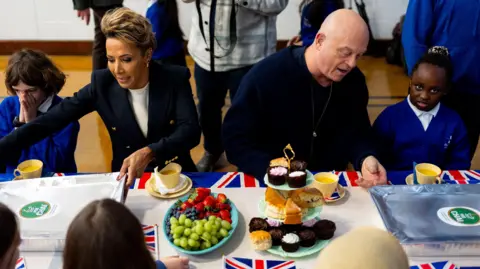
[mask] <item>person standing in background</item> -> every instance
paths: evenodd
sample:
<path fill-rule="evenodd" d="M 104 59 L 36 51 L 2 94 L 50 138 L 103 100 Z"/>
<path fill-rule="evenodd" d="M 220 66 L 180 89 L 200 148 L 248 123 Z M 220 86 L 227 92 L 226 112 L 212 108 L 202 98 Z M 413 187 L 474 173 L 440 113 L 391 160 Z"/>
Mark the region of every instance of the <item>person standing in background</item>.
<path fill-rule="evenodd" d="M 146 16 L 150 21 L 152 25 L 152 31 L 154 32 L 157 44 L 157 48 L 153 51 L 152 59 L 167 64 L 186 66 L 184 47 L 183 33 L 180 27 L 178 15 L 178 9 L 176 0 L 150 0 L 147 9 Z"/>
<path fill-rule="evenodd" d="M 187 3 L 195 2 L 196 10 L 193 15 L 188 47 L 189 52 L 195 62 L 195 69 L 194 74 L 199 102 L 198 108 L 201 126 L 203 130 L 205 154 L 197 165 L 197 169 L 201 172 L 207 172 L 212 170 L 224 151 L 222 143 L 221 131 L 222 121 L 222 108 L 224 104 L 227 91 L 230 90 L 230 100 L 234 98 L 240 81 L 253 65 L 276 51 L 277 34 L 276 29 L 276 18 L 287 6 L 288 0 L 186 0 L 182 0 Z"/>
<path fill-rule="evenodd" d="M 108 10 L 114 9 L 123 6 L 123 0 L 73 0 L 74 9 L 77 10 L 77 16 L 86 22 L 88 26 L 90 22 L 91 14 L 90 9 L 94 10 L 93 11 L 95 28 L 94 26 L 94 39 L 92 52 L 92 56 L 93 70 L 106 69 L 107 67 L 107 61 L 105 45 L 106 45 L 106 39 L 105 35 L 101 32 L 101 21 L 103 17 Z"/>
<path fill-rule="evenodd" d="M 336 10 L 341 9 L 345 7 L 343 0 L 303 0 L 300 5 L 299 10 L 301 17 L 301 25 L 300 35 L 295 36 L 288 42 L 288 46 L 293 45 L 300 44 L 303 46 L 310 46 L 313 42 L 318 31 L 321 25 L 325 19 L 328 15 Z"/>
<path fill-rule="evenodd" d="M 480 1 L 462 0 L 451 1 L 439 0 L 410 0 L 403 27 L 402 42 L 409 74 L 411 74 L 414 65 L 431 46 L 443 46 L 448 49 L 453 66 L 453 89 L 441 102 L 458 112 L 465 124 L 470 145 L 470 158 L 473 158 L 478 142 L 480 131 L 480 79 L 480 45 Z"/>

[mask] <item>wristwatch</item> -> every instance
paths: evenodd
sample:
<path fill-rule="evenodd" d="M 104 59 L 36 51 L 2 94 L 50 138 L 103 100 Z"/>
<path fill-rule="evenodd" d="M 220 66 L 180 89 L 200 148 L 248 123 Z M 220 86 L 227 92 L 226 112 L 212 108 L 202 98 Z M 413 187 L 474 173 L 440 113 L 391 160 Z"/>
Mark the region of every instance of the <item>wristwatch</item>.
<path fill-rule="evenodd" d="M 24 122 L 20 122 L 19 118 L 20 117 L 16 116 L 13 121 L 13 126 L 16 128 L 18 128 L 25 124 Z"/>

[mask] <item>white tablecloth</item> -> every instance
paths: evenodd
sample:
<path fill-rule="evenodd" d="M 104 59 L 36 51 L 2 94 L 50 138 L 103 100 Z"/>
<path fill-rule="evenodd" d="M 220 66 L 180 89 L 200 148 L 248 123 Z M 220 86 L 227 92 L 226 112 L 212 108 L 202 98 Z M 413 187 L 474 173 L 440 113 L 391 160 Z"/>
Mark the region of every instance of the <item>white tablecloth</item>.
<path fill-rule="evenodd" d="M 201 268 L 218 269 L 222 268 L 222 255 L 259 259 L 272 259 L 281 260 L 282 258 L 263 252 L 256 252 L 252 249 L 248 236 L 248 224 L 251 218 L 259 215 L 257 207 L 259 197 L 264 196 L 265 188 L 239 189 L 231 188 L 218 190 L 213 188 L 211 192 L 223 192 L 234 202 L 240 213 L 238 227 L 232 239 L 221 248 L 209 254 L 202 256 L 191 256 L 192 268 Z M 337 226 L 335 237 L 341 235 L 355 227 L 366 226 L 373 226 L 385 229 L 382 221 L 367 191 L 360 188 L 348 188 L 348 193 L 344 199 L 335 203 L 324 206 L 321 214 L 322 218 L 329 219 L 335 222 Z M 177 251 L 170 247 L 163 235 L 162 224 L 165 212 L 174 201 L 170 200 L 160 200 L 152 197 L 144 190 L 130 190 L 126 203 L 143 224 L 159 224 L 159 250 L 160 256 L 178 255 Z M 25 252 L 20 254 L 25 258 L 27 269 L 56 269 L 61 268 L 61 253 L 53 253 Z M 446 260 L 450 260 L 458 266 L 480 266 L 480 253 L 478 257 L 418 258 L 410 258 L 411 265 Z M 297 269 L 312 269 L 315 261 L 316 255 L 296 260 Z M 348 257 L 348 253 L 344 254 Z"/>

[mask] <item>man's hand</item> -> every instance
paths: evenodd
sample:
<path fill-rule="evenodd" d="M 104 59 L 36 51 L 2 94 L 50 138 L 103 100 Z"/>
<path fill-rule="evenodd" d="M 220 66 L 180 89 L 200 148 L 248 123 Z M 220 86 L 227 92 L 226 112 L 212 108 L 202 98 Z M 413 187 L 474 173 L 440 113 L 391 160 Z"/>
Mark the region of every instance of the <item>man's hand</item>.
<path fill-rule="evenodd" d="M 369 156 L 363 161 L 361 171 L 362 177 L 355 182 L 361 187 L 368 188 L 378 185 L 387 185 L 386 170 L 379 162 L 374 156 Z"/>
<path fill-rule="evenodd" d="M 140 178 L 143 174 L 145 169 L 152 160 L 153 160 L 154 156 L 153 151 L 149 147 L 145 147 L 138 150 L 125 159 L 122 166 L 120 170 L 120 173 L 117 179 L 121 179 L 126 173 L 127 175 L 126 187 L 129 187 L 133 183 L 136 178 Z"/>
<path fill-rule="evenodd" d="M 78 10 L 77 13 L 77 17 L 81 18 L 82 20 L 86 21 L 86 25 L 89 25 L 90 21 L 90 9 L 88 8 L 83 10 Z"/>

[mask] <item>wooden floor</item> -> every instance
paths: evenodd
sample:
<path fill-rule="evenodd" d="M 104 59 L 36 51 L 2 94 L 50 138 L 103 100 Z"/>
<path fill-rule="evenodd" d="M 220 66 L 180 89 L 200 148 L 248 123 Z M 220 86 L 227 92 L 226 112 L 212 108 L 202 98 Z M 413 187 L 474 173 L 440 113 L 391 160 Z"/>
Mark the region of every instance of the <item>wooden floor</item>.
<path fill-rule="evenodd" d="M 381 111 L 387 106 L 395 103 L 403 99 L 406 95 L 408 87 L 408 79 L 404 74 L 401 68 L 386 64 L 384 58 L 378 58 L 364 57 L 359 61 L 359 66 L 366 76 L 370 94 L 370 100 L 368 109 L 371 121 L 373 122 Z M 110 171 L 111 149 L 109 137 L 101 120 L 95 112 L 86 116 L 80 120 L 81 127 L 76 152 L 76 161 L 80 172 L 103 172 Z M 91 59 L 87 56 L 54 56 L 53 59 L 60 68 L 68 75 L 66 84 L 59 96 L 70 96 L 90 81 L 91 65 Z M 203 154 L 203 148 L 201 144 L 191 151 L 193 159 L 196 163 Z M 4 71 L 8 58 L 7 56 L 0 56 L 0 80 L 4 82 Z M 477 153 L 472 164 L 472 168 L 476 169 L 480 169 L 480 158 Z M 0 96 L 6 96 L 7 94 L 4 84 L 2 82 L 0 89 Z M 187 62 L 193 75 L 193 61 L 188 57 Z M 191 83 L 196 100 L 196 90 L 194 81 L 192 76 Z M 229 166 L 222 171 L 232 170 L 236 167 Z M 224 110 L 225 113 L 230 103 L 227 101 Z"/>

